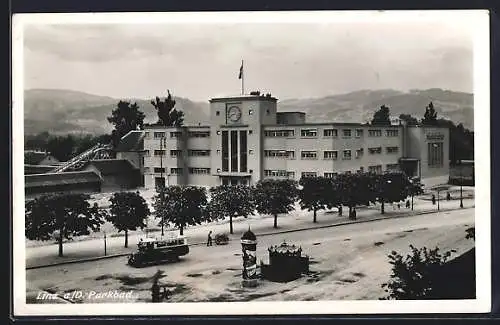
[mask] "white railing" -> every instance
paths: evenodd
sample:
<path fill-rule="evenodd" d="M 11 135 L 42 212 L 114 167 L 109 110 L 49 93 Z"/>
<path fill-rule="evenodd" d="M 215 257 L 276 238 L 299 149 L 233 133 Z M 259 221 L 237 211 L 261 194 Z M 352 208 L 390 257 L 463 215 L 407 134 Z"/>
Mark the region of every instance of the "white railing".
<path fill-rule="evenodd" d="M 74 157 L 68 161 L 57 167 L 50 172 L 55 173 L 63 172 L 71 168 L 75 167 L 79 164 L 82 164 L 92 159 L 99 153 L 103 151 L 107 151 L 111 149 L 110 145 L 97 144 L 93 147 Z"/>

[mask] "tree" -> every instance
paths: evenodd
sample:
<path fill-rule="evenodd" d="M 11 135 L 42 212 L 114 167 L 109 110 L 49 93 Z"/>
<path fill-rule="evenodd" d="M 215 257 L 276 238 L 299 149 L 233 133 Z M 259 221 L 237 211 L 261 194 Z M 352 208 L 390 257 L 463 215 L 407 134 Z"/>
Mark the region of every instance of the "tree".
<path fill-rule="evenodd" d="M 31 240 L 50 240 L 56 233 L 59 247 L 59 256 L 63 257 L 63 239 L 69 239 L 73 236 L 87 235 L 92 231 L 99 231 L 100 227 L 104 222 L 104 217 L 105 213 L 101 211 L 96 203 L 92 207 L 88 201 L 90 197 L 84 194 L 63 194 L 61 195 L 45 195 L 30 201 L 26 202 L 26 226 L 25 233 L 27 238 Z"/>
<path fill-rule="evenodd" d="M 342 173 L 335 178 L 336 187 L 339 194 L 339 200 L 340 204 L 349 207 L 349 219 L 356 219 L 356 205 L 366 204 L 373 201 L 373 196 L 372 187 L 370 185 L 370 179 L 368 174 L 360 173 L 353 174 L 347 173 Z"/>
<path fill-rule="evenodd" d="M 142 129 L 143 127 L 145 115 L 144 113 L 140 111 L 139 106 L 135 103 L 131 104 L 130 102 L 120 100 L 117 105 L 115 109 L 112 110 L 112 114 L 107 119 L 110 123 L 114 125 L 113 140 L 113 144 L 115 148 L 117 146 L 121 138 L 129 132 L 133 130 Z"/>
<path fill-rule="evenodd" d="M 389 107 L 382 105 L 379 110 L 375 112 L 373 118 L 371 122 L 372 125 L 391 125 Z"/>
<path fill-rule="evenodd" d="M 411 253 L 405 257 L 393 250 L 389 256 L 389 262 L 392 266 L 391 280 L 381 285 L 389 295 L 386 299 L 431 299 L 439 298 L 439 294 L 436 294 L 435 290 L 444 279 L 439 276 L 440 270 L 448 260 L 451 255 L 450 251 L 443 254 L 439 253 L 439 248 L 430 249 L 426 248 L 418 249 L 410 244 Z"/>
<path fill-rule="evenodd" d="M 411 184 L 408 178 L 404 173 L 398 172 L 391 172 L 393 173 L 377 174 L 372 174 L 370 181 L 370 188 L 373 194 L 371 195 L 372 201 L 381 203 L 381 214 L 385 214 L 384 205 L 385 203 L 400 202 L 407 198 L 410 194 Z"/>
<path fill-rule="evenodd" d="M 183 231 L 186 226 L 200 224 L 207 219 L 207 197 L 206 189 L 202 187 L 190 186 L 171 186 L 167 187 L 159 187 L 157 195 L 154 198 L 155 217 L 160 219 L 160 226 L 162 222 L 171 224 L 180 229 L 180 235 L 183 235 Z"/>
<path fill-rule="evenodd" d="M 317 211 L 320 210 L 329 209 L 336 205 L 332 199 L 334 192 L 332 180 L 324 177 L 306 177 L 300 179 L 299 183 L 302 187 L 299 191 L 299 195 L 300 205 L 303 210 L 313 211 L 313 222 L 317 223 Z"/>
<path fill-rule="evenodd" d="M 254 201 L 252 197 L 252 190 L 249 186 L 239 185 L 230 186 L 224 185 L 210 188 L 211 199 L 208 208 L 212 220 L 229 217 L 230 223 L 230 234 L 233 234 L 233 225 L 232 223 L 233 217 L 241 216 L 246 218 L 254 213 L 255 207 Z"/>
<path fill-rule="evenodd" d="M 414 117 L 409 114 L 400 114 L 399 118 L 400 120 L 405 122 L 407 126 L 415 126 L 419 125 L 418 119 Z"/>
<path fill-rule="evenodd" d="M 47 151 L 56 158 L 60 161 L 64 162 L 72 158 L 74 153 L 75 143 L 75 139 L 71 134 L 66 136 L 53 136 L 49 137 L 47 144 Z"/>
<path fill-rule="evenodd" d="M 125 248 L 128 248 L 128 230 L 135 230 L 138 228 L 143 229 L 146 225 L 145 221 L 150 213 L 149 207 L 143 197 L 137 192 L 115 192 L 109 200 L 111 202 L 110 211 L 106 219 L 114 225 L 118 230 L 118 232 L 125 231 Z"/>
<path fill-rule="evenodd" d="M 437 117 L 437 113 L 434 108 L 432 101 L 431 101 L 428 106 L 427 106 L 424 114 L 424 118 L 422 120 L 422 124 L 425 125 L 436 125 Z"/>
<path fill-rule="evenodd" d="M 277 228 L 277 214 L 287 213 L 293 210 L 295 201 L 297 198 L 298 191 L 296 182 L 292 180 L 282 180 L 266 179 L 258 182 L 254 189 L 254 197 L 257 211 L 262 214 L 274 215 L 274 228 Z"/>
<path fill-rule="evenodd" d="M 174 108 L 176 101 L 172 97 L 168 89 L 168 96 L 163 101 L 158 97 L 151 101 L 151 103 L 157 111 L 158 116 L 159 120 L 158 119 L 158 124 L 164 126 L 174 126 L 178 127 L 183 125 L 184 119 L 184 112 L 181 111 Z"/>

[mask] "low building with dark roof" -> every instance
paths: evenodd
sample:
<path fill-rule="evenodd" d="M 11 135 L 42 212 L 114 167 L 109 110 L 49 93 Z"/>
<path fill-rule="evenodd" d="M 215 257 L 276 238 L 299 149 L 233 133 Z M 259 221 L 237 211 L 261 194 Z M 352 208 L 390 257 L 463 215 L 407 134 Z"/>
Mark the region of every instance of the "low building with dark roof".
<path fill-rule="evenodd" d="M 71 193 L 87 193 L 100 192 L 101 188 L 101 179 L 94 171 L 80 171 L 76 172 L 54 173 L 37 174 L 25 175 L 25 193 L 26 197 L 33 197 L 44 194 Z"/>
<path fill-rule="evenodd" d="M 123 159 L 103 159 L 101 160 L 93 160 L 87 163 L 83 169 L 84 171 L 93 172 L 101 178 L 101 192 L 111 192 L 135 188 L 139 185 L 141 176 L 139 168 L 135 168 L 129 160 Z"/>
<path fill-rule="evenodd" d="M 138 169 L 141 175 L 143 175 L 144 161 L 145 152 L 144 147 L 144 137 L 145 135 L 143 131 L 133 130 L 128 133 L 122 137 L 118 145 L 115 150 L 117 159 L 128 160 L 134 167 Z M 141 176 L 138 186 L 144 186 L 144 178 L 145 177 Z"/>

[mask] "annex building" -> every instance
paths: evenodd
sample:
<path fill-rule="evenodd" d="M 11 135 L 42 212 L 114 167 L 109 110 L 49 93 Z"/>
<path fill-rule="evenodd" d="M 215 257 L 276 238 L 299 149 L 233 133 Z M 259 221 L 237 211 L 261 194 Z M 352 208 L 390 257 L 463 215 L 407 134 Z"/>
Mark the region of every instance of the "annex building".
<path fill-rule="evenodd" d="M 217 98 L 210 99 L 210 125 L 171 127 L 155 125 L 146 125 L 143 131 L 131 131 L 130 136 L 135 136 L 140 132 L 142 144 L 141 156 L 136 162 L 142 175 L 142 182 L 146 188 L 153 188 L 161 184 L 170 185 L 179 184 L 205 186 L 214 186 L 222 184 L 243 184 L 252 185 L 264 178 L 288 178 L 298 180 L 302 177 L 311 176 L 331 177 L 337 173 L 367 171 L 380 173 L 393 170 L 404 170 L 409 176 L 420 177 L 448 176 L 449 172 L 449 132 L 447 128 L 398 125 L 378 126 L 354 123 L 306 123 L 305 112 L 277 112 L 277 99 L 269 94 L 265 95 L 255 92 L 251 95 Z"/>

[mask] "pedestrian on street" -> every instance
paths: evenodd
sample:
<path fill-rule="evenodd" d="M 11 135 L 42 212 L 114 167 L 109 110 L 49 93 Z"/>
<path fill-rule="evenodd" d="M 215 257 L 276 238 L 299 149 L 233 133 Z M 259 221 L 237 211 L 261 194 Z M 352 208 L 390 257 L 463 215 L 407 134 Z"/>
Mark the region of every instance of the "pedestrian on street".
<path fill-rule="evenodd" d="M 410 208 L 410 201 L 408 200 L 406 200 L 406 208 Z"/>
<path fill-rule="evenodd" d="M 447 192 L 446 196 L 446 200 L 449 201 L 451 200 L 451 196 L 449 192 Z"/>
<path fill-rule="evenodd" d="M 431 197 L 432 203 L 434 206 L 436 203 L 436 198 L 434 194 L 432 194 L 432 199 Z"/>
<path fill-rule="evenodd" d="M 207 242 L 207 246 L 212 246 L 212 238 L 211 234 L 212 236 L 212 231 L 209 231 L 208 236 Z"/>

